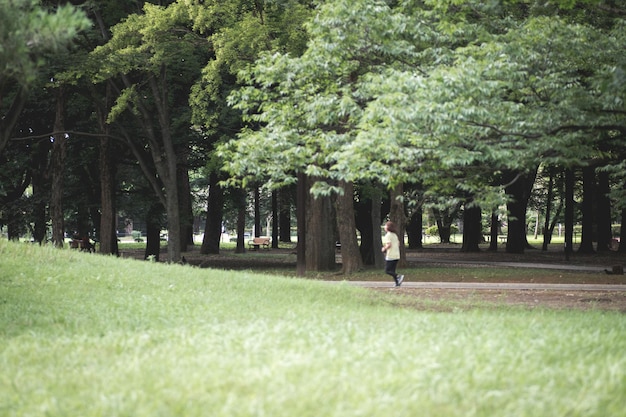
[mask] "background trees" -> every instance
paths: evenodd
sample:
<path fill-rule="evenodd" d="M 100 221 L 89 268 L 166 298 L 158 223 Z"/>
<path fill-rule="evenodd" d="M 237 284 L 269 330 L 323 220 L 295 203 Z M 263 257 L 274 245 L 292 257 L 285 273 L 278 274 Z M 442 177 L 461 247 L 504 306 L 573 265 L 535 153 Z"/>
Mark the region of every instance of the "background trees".
<path fill-rule="evenodd" d="M 31 0 L 1 0 L 0 5 L 0 59 L 2 63 L 0 70 L 0 153 L 6 147 L 9 139 L 28 98 L 29 88 L 39 81 L 39 70 L 45 65 L 50 54 L 59 52 L 81 31 L 90 26 L 85 14 L 70 5 L 62 5 L 53 9 L 48 9 L 41 6 L 39 1 Z"/>
<path fill-rule="evenodd" d="M 315 198 L 302 197 L 299 209 L 308 208 L 308 244 L 306 268 L 334 266 L 334 242 L 341 240 L 344 272 L 358 270 L 363 262 L 376 264 L 377 224 L 388 214 L 409 227 L 412 247 L 422 232 L 414 213 L 436 213 L 443 240 L 451 223 L 463 215 L 463 250 L 476 250 L 489 228 L 481 214 L 495 219 L 491 230 L 498 232 L 497 218 L 507 219 L 507 252 L 525 251 L 529 204 L 544 217 L 545 240 L 564 215 L 570 239 L 575 221 L 582 220 L 582 251 L 604 250 L 611 242 L 611 221 L 626 213 L 625 118 L 626 62 L 622 52 L 626 40 L 625 11 L 611 1 L 550 2 L 410 1 L 215 1 L 107 2 L 80 4 L 95 24 L 89 29 L 74 7 L 45 7 L 47 2 L 2 2 L 42 13 L 22 13 L 1 27 L 6 60 L 0 84 L 2 94 L 2 221 L 18 234 L 29 228 L 41 240 L 49 217 L 59 242 L 68 226 L 61 221 L 72 210 L 72 227 L 102 237 L 102 251 L 115 254 L 115 216 L 123 190 L 150 188 L 141 203 L 149 228 L 148 248 L 158 242 L 161 226 L 168 229 L 168 259 L 177 262 L 187 246 L 192 225 L 189 171 L 201 169 L 209 185 L 204 252 L 218 252 L 225 205 L 246 208 L 241 199 L 262 185 L 274 191 L 305 182 Z M 43 33 L 37 26 L 42 19 L 73 19 L 75 26 L 40 44 L 32 40 Z M 80 42 L 70 55 L 59 55 L 44 68 L 36 57 L 73 37 Z M 34 45 L 41 49 L 22 50 L 7 38 L 15 24 L 33 28 L 19 45 Z M 120 162 L 141 170 L 145 179 L 124 178 L 116 168 Z M 23 86 L 37 86 L 37 101 L 27 102 Z M 22 200 L 31 185 L 35 199 Z M 158 256 L 158 244 L 145 253 Z M 44 25 L 53 32 L 59 22 Z"/>

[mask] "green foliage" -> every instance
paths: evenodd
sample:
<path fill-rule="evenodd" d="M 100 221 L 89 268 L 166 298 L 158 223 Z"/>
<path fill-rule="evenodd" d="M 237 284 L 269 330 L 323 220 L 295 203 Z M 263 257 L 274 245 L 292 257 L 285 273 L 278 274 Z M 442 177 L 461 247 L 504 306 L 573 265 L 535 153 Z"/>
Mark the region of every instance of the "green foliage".
<path fill-rule="evenodd" d="M 193 121 L 205 132 L 214 139 L 222 141 L 230 140 L 241 127 L 241 114 L 227 105 L 227 98 L 231 91 L 238 87 L 237 73 L 251 65 L 264 51 L 280 51 L 298 54 L 303 50 L 306 37 L 302 24 L 310 16 L 311 8 L 307 3 L 293 0 L 276 2 L 255 2 L 244 0 L 236 2 L 212 2 L 190 10 L 195 28 L 208 35 L 208 39 L 215 54 L 202 71 L 202 76 L 191 89 L 190 101 L 193 111 Z"/>
<path fill-rule="evenodd" d="M 395 33 L 405 34 L 408 23 L 401 14 L 396 14 L 383 2 L 331 2 L 321 6 L 319 12 L 307 27 L 311 41 L 301 57 L 292 57 L 286 54 L 266 54 L 249 70 L 241 74 L 242 79 L 251 85 L 233 93 L 230 98 L 234 106 L 242 111 L 249 121 L 262 127 L 257 130 L 245 130 L 238 140 L 222 147 L 221 151 L 230 171 L 235 177 L 244 180 L 257 177 L 263 171 L 270 184 L 278 185 L 292 183 L 297 172 L 304 172 L 311 177 L 331 180 L 356 178 L 357 172 L 343 169 L 343 164 L 352 162 L 341 157 L 343 148 L 353 142 L 363 105 L 372 98 L 366 88 L 365 74 L 386 71 L 386 64 L 401 56 L 405 59 L 415 52 L 412 45 L 395 37 Z M 318 192 L 324 193 L 324 182 L 319 182 Z M 251 146 L 261 141 L 264 147 Z M 270 169 L 256 169 L 270 166 Z"/>
<path fill-rule="evenodd" d="M 231 103 L 243 112 L 254 127 L 220 150 L 232 175 L 244 182 L 262 177 L 276 184 L 292 182 L 296 171 L 324 179 L 315 187 L 320 192 L 335 180 L 383 182 L 390 187 L 407 182 L 418 182 L 445 194 L 474 195 L 476 204 L 493 207 L 506 201 L 500 190 L 502 173 L 532 171 L 541 163 L 580 167 L 598 159 L 619 162 L 624 151 L 623 145 L 612 143 L 608 154 L 604 133 L 613 132 L 623 139 L 624 121 L 623 53 L 624 27 L 618 18 L 602 26 L 579 22 L 579 14 L 562 11 L 571 7 L 570 2 L 560 2 L 550 16 L 534 15 L 523 4 L 467 1 L 426 2 L 424 7 L 402 2 L 392 7 L 386 2 L 347 2 L 338 0 L 325 3 L 307 27 L 311 39 L 304 54 L 298 58 L 282 54 L 265 55 L 241 76 L 250 85 L 231 94 Z M 617 89 L 606 88 L 619 82 Z"/>
<path fill-rule="evenodd" d="M 429 236 L 438 236 L 439 232 L 437 224 L 432 226 L 428 227 L 425 231 L 425 233 Z M 451 234 L 455 234 L 459 231 L 457 226 L 453 224 L 451 225 L 450 226 L 450 232 Z"/>
<path fill-rule="evenodd" d="M 178 97 L 186 98 L 190 87 L 200 75 L 201 66 L 209 56 L 207 41 L 193 32 L 191 28 L 193 23 L 188 14 L 190 10 L 182 3 L 175 3 L 166 8 L 146 3 L 142 14 L 132 14 L 125 20 L 112 28 L 112 37 L 106 44 L 98 47 L 90 54 L 90 61 L 95 72 L 89 76 L 97 82 L 121 76 L 128 77 L 129 83 L 121 92 L 109 115 L 110 123 L 124 111 L 133 109 L 137 100 L 143 100 L 147 94 L 152 95 L 152 91 L 145 92 L 147 88 L 141 77 L 162 77 L 163 68 L 167 68 L 166 74 L 167 80 L 160 80 L 166 84 L 170 103 L 175 103 Z M 189 124 L 189 112 L 182 111 L 175 116 L 181 118 L 187 117 L 187 127 Z M 180 104 L 187 105 L 183 100 Z"/>
<path fill-rule="evenodd" d="M 28 86 L 36 79 L 39 69 L 45 65 L 47 54 L 57 52 L 71 42 L 79 32 L 89 28 L 91 24 L 83 12 L 71 5 L 61 5 L 53 10 L 48 10 L 40 5 L 41 1 L 33 0 L 0 0 L 0 88 L 4 88 L 4 84 L 7 79 L 14 79 L 23 86 Z"/>

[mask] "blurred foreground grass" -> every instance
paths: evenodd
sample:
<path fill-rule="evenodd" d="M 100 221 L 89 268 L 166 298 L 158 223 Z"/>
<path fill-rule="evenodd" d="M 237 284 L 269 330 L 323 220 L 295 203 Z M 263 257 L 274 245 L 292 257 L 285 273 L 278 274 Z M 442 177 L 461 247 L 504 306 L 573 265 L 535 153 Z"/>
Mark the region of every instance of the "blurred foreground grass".
<path fill-rule="evenodd" d="M 376 416 L 626 416 L 626 316 L 620 313 L 479 308 L 468 311 L 417 311 L 391 307 L 386 295 L 341 285 L 240 271 L 212 270 L 115 258 L 0 241 L 0 416 Z"/>

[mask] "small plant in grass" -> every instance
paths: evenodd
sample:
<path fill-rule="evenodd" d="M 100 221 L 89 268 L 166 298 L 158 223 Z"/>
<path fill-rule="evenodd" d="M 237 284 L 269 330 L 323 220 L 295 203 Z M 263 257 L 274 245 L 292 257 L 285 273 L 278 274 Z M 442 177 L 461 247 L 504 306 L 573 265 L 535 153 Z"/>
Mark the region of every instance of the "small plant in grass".
<path fill-rule="evenodd" d="M 142 242 L 144 241 L 142 237 L 141 231 L 132 231 L 131 234 L 135 242 Z"/>

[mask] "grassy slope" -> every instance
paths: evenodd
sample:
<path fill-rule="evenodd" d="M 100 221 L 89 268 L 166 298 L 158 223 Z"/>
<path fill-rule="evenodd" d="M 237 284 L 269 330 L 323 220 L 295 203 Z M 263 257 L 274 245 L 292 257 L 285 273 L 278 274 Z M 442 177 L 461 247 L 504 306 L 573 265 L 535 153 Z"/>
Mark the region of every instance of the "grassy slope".
<path fill-rule="evenodd" d="M 626 416 L 626 316 L 615 313 L 503 310 L 483 309 L 454 313 L 421 312 L 391 308 L 381 295 L 346 286 L 241 272 L 216 271 L 104 257 L 0 241 L 0 416 L 265 416 L 495 416 Z"/>

